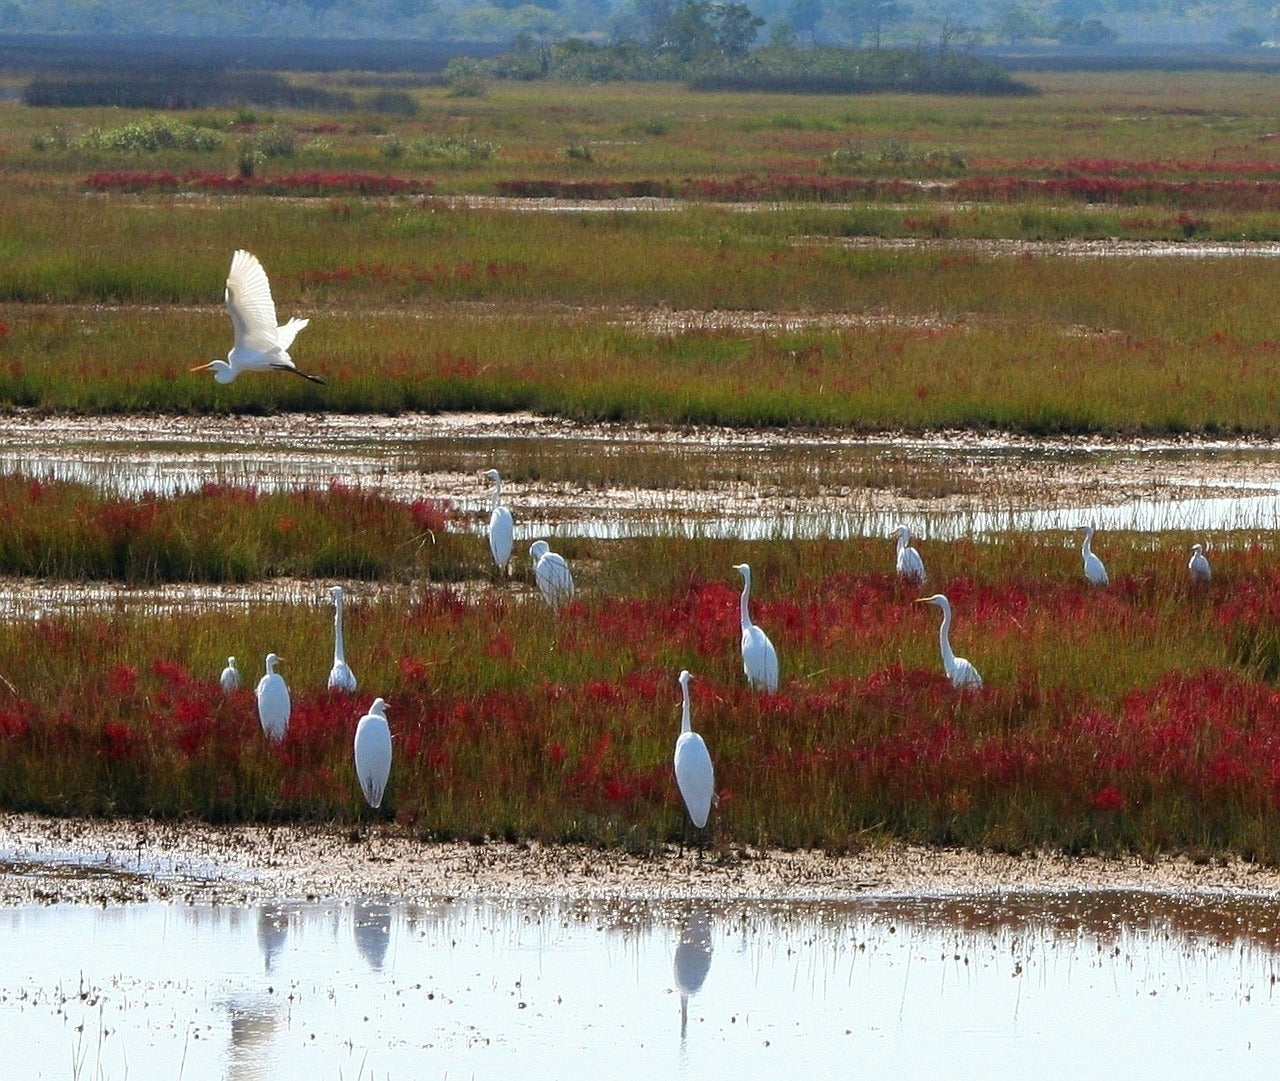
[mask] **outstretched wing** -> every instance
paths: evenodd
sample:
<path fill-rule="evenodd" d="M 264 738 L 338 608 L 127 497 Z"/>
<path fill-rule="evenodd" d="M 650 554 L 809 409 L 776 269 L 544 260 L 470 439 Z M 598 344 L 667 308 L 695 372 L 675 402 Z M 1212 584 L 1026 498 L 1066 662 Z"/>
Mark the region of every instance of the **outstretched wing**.
<path fill-rule="evenodd" d="M 276 311 L 266 273 L 258 259 L 248 251 L 238 249 L 234 254 L 226 284 L 226 304 L 234 327 L 236 348 L 264 352 L 268 352 L 278 347 Z"/>

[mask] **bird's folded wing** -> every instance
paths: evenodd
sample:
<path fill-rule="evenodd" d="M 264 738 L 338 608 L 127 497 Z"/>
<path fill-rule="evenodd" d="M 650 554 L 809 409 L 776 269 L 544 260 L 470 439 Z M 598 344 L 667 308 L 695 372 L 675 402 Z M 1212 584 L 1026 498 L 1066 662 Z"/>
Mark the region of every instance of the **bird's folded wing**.
<path fill-rule="evenodd" d="M 276 311 L 266 273 L 258 259 L 247 251 L 239 250 L 234 255 L 226 285 L 226 304 L 234 327 L 236 347 L 268 352 L 278 346 Z"/>

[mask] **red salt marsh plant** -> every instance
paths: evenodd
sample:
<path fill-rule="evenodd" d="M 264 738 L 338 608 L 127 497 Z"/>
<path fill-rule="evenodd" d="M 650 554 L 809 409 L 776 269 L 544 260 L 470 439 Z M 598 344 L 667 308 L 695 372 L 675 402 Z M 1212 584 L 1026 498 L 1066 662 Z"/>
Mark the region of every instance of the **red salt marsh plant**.
<path fill-rule="evenodd" d="M 273 576 L 374 578 L 415 575 L 452 578 L 474 571 L 463 541 L 451 533 L 449 509 L 426 499 L 404 504 L 333 481 L 326 489 L 272 492 L 210 484 L 195 492 L 130 499 L 106 495 L 85 484 L 37 480 L 16 474 L 0 477 L 0 497 L 7 511 L 0 525 L 0 573 L 63 579 L 105 579 L 135 583 L 243 581 Z"/>
<path fill-rule="evenodd" d="M 888 572 L 848 569 L 888 560 L 889 542 L 730 545 L 724 542 L 664 542 L 664 565 L 653 571 L 626 542 L 596 544 L 599 562 L 639 569 L 582 574 L 578 597 L 556 615 L 519 586 L 469 600 L 446 588 L 412 604 L 399 600 L 357 602 L 348 612 L 347 651 L 362 685 L 354 699 L 328 692 L 328 612 L 307 607 L 266 606 L 243 615 L 76 617 L 0 627 L 0 673 L 13 684 L 13 697 L 0 707 L 0 793 L 6 806 L 61 812 L 193 815 L 215 820 L 354 820 L 364 812 L 350 763 L 353 726 L 375 694 L 387 699 L 397 752 L 385 809 L 407 828 L 429 835 L 591 840 L 643 848 L 680 836 L 683 820 L 669 762 L 680 719 L 676 675 L 684 666 L 698 673 L 697 722 L 715 762 L 719 801 L 711 819 L 719 843 L 767 843 L 844 848 L 879 836 L 1016 849 L 1047 844 L 1069 850 L 1231 852 L 1269 860 L 1280 857 L 1280 693 L 1272 682 L 1276 655 L 1268 612 L 1280 611 L 1280 577 L 1274 552 L 1216 551 L 1214 582 L 1191 589 L 1182 560 L 1124 551 L 1112 537 L 1112 589 L 1095 590 L 1080 582 L 1074 549 L 1028 538 L 934 549 L 929 573 L 955 604 L 954 644 L 984 672 L 985 688 L 960 694 L 944 678 L 938 656 L 936 612 L 918 607 Z M 290 732 L 278 747 L 262 741 L 250 690 L 224 698 L 215 681 L 226 652 L 235 652 L 254 679 L 267 648 L 280 653 L 295 700 Z M 727 566 L 741 552 L 757 571 L 752 615 L 778 645 L 783 676 L 777 695 L 746 688 L 737 651 L 737 590 Z"/>

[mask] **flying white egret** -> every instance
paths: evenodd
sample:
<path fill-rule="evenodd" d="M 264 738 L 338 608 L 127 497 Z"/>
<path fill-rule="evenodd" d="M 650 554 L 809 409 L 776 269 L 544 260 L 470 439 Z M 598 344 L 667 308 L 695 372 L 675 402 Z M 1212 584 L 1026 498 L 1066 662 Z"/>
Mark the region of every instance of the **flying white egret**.
<path fill-rule="evenodd" d="M 530 547 L 529 552 L 533 567 L 536 582 L 545 599 L 554 609 L 572 599 L 575 587 L 570 569 L 566 561 L 560 554 L 551 550 L 546 540 L 537 540 Z"/>
<path fill-rule="evenodd" d="M 514 525 L 511 511 L 501 503 L 501 478 L 497 469 L 490 469 L 482 475 L 494 485 L 488 532 L 489 544 L 493 558 L 499 570 L 505 572 L 508 568 L 514 540 Z"/>
<path fill-rule="evenodd" d="M 221 688 L 224 694 L 229 695 L 240 688 L 240 676 L 234 656 L 228 656 L 227 664 L 222 671 L 219 680 Z"/>
<path fill-rule="evenodd" d="M 682 692 L 682 714 L 681 731 L 675 743 L 674 764 L 677 785 L 693 825 L 701 830 L 706 826 L 714 794 L 714 773 L 711 758 L 702 736 L 692 730 L 689 682 L 693 678 L 688 670 L 682 670 L 678 677 Z"/>
<path fill-rule="evenodd" d="M 918 551 L 909 544 L 911 534 L 908 526 L 900 525 L 893 531 L 897 538 L 896 561 L 896 572 L 899 577 L 917 584 L 923 584 L 926 579 L 924 564 Z"/>
<path fill-rule="evenodd" d="M 365 798 L 371 808 L 379 808 L 385 791 L 392 761 L 392 741 L 386 716 L 386 702 L 379 696 L 372 703 L 367 714 L 359 720 L 354 739 L 354 754 L 357 777 Z"/>
<path fill-rule="evenodd" d="M 357 679 L 345 659 L 343 628 L 343 589 L 339 586 L 332 586 L 329 591 L 335 607 L 334 616 L 334 658 L 327 685 L 330 690 L 336 690 L 353 694 L 357 688 Z"/>
<path fill-rule="evenodd" d="M 225 361 L 216 359 L 194 367 L 191 371 L 212 371 L 218 384 L 229 384 L 245 371 L 286 371 L 319 384 L 327 383 L 323 378 L 298 370 L 288 351 L 298 333 L 308 325 L 309 319 L 292 318 L 285 324 L 277 326 L 276 310 L 266 273 L 257 257 L 245 250 L 237 250 L 234 254 L 226 284 L 225 301 L 234 329 L 235 341 Z"/>
<path fill-rule="evenodd" d="M 1192 554 L 1188 566 L 1192 579 L 1198 582 L 1208 582 L 1211 577 L 1211 568 L 1208 560 L 1204 553 L 1204 545 L 1197 543 L 1191 549 Z"/>
<path fill-rule="evenodd" d="M 1109 578 L 1105 567 L 1101 559 L 1092 552 L 1091 546 L 1095 531 L 1095 526 L 1092 522 L 1087 525 L 1076 526 L 1077 531 L 1083 532 L 1084 536 L 1081 549 L 1085 576 L 1093 584 L 1099 586 L 1108 586 Z"/>
<path fill-rule="evenodd" d="M 942 610 L 942 620 L 939 633 L 941 654 L 945 672 L 953 686 L 960 688 L 969 687 L 980 688 L 982 684 L 981 676 L 971 662 L 954 654 L 949 639 L 949 632 L 952 619 L 952 610 L 948 598 L 941 593 L 925 598 L 921 598 L 916 602 L 933 604 Z"/>
<path fill-rule="evenodd" d="M 751 621 L 749 610 L 749 599 L 752 579 L 750 566 L 744 563 L 733 567 L 743 575 L 744 584 L 740 600 L 741 647 L 744 672 L 753 688 L 776 692 L 779 684 L 779 666 L 776 650 L 765 632 Z"/>
<path fill-rule="evenodd" d="M 260 680 L 256 689 L 259 716 L 264 732 L 269 740 L 276 742 L 283 740 L 287 730 L 291 709 L 291 703 L 288 688 L 282 676 L 274 670 L 280 659 L 273 653 L 268 653 L 265 659 L 266 674 Z"/>

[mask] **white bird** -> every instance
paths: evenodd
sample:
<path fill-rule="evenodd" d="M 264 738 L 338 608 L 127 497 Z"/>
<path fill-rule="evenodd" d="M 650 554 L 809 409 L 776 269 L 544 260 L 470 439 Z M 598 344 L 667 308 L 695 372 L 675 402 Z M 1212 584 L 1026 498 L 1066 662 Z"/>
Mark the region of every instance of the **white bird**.
<path fill-rule="evenodd" d="M 332 586 L 329 591 L 335 607 L 334 616 L 334 658 L 327 685 L 330 690 L 336 690 L 353 694 L 357 688 L 357 679 L 345 659 L 343 628 L 343 589 L 338 586 Z"/>
<path fill-rule="evenodd" d="M 673 972 L 677 988 L 681 997 L 681 1039 L 685 1038 L 687 1031 L 688 999 L 702 988 L 709 970 L 712 956 L 712 940 L 710 915 L 706 908 L 697 908 L 687 916 L 673 960 Z"/>
<path fill-rule="evenodd" d="M 714 794 L 714 770 L 708 750 L 702 736 L 692 730 L 689 683 L 693 676 L 686 670 L 682 670 L 679 676 L 683 699 L 681 732 L 675 742 L 674 767 L 677 785 L 692 822 L 700 830 L 706 826 Z"/>
<path fill-rule="evenodd" d="M 224 694 L 229 695 L 240 688 L 240 676 L 234 656 L 228 656 L 227 664 L 222 671 L 219 680 L 221 688 Z"/>
<path fill-rule="evenodd" d="M 926 579 L 924 564 L 918 551 L 910 545 L 910 528 L 902 524 L 893 531 L 897 538 L 896 561 L 896 572 L 899 577 L 922 585 Z"/>
<path fill-rule="evenodd" d="M 554 609 L 572 599 L 575 589 L 571 571 L 566 561 L 560 554 L 550 550 L 548 543 L 544 540 L 537 540 L 530 547 L 529 552 L 533 567 L 536 582 L 545 599 Z"/>
<path fill-rule="evenodd" d="M 1191 549 L 1192 554 L 1188 566 L 1192 579 L 1199 582 L 1208 582 L 1211 577 L 1211 568 L 1208 560 L 1204 553 L 1204 545 L 1197 543 Z"/>
<path fill-rule="evenodd" d="M 493 558 L 500 571 L 506 571 L 512 551 L 514 539 L 514 525 L 511 511 L 501 503 L 501 478 L 497 469 L 490 469 L 482 475 L 495 486 L 492 498 L 488 534 L 489 544 Z"/>
<path fill-rule="evenodd" d="M 1076 527 L 1078 531 L 1082 531 L 1084 535 L 1081 549 L 1085 576 L 1093 584 L 1099 586 L 1108 586 L 1109 578 L 1105 567 L 1101 559 L 1092 552 L 1091 546 L 1095 531 L 1095 524 L 1089 524 Z"/>
<path fill-rule="evenodd" d="M 298 333 L 309 324 L 309 319 L 291 318 L 288 323 L 278 326 L 275 307 L 266 273 L 257 257 L 244 250 L 237 250 L 234 254 L 226 284 L 225 301 L 234 329 L 235 341 L 225 361 L 216 359 L 194 367 L 191 371 L 212 371 L 218 384 L 229 384 L 245 371 L 286 371 L 319 384 L 326 384 L 326 379 L 298 370 L 288 351 Z"/>
<path fill-rule="evenodd" d="M 920 598 L 916 603 L 928 603 L 939 607 L 943 614 L 939 634 L 941 654 L 945 672 L 953 686 L 960 688 L 967 687 L 981 688 L 982 684 L 981 676 L 971 662 L 954 654 L 949 639 L 949 631 L 952 619 L 952 610 L 948 598 L 941 593 L 925 598 Z"/>
<path fill-rule="evenodd" d="M 354 754 L 357 777 L 364 796 L 371 808 L 379 808 L 385 791 L 392 761 L 392 741 L 386 716 L 386 702 L 380 697 L 375 699 L 369 708 L 369 712 L 359 720 L 354 739 Z"/>
<path fill-rule="evenodd" d="M 744 673 L 753 688 L 762 688 L 770 692 L 776 692 L 779 684 L 779 666 L 776 650 L 765 632 L 751 621 L 749 610 L 749 599 L 751 587 L 751 567 L 744 563 L 733 567 L 743 575 L 744 584 L 740 600 L 741 647 Z"/>
<path fill-rule="evenodd" d="M 260 680 L 256 689 L 259 716 L 264 732 L 269 740 L 276 742 L 283 740 L 287 730 L 291 709 L 291 703 L 288 688 L 282 676 L 274 671 L 279 659 L 275 653 L 268 653 L 265 659 L 266 674 Z"/>

